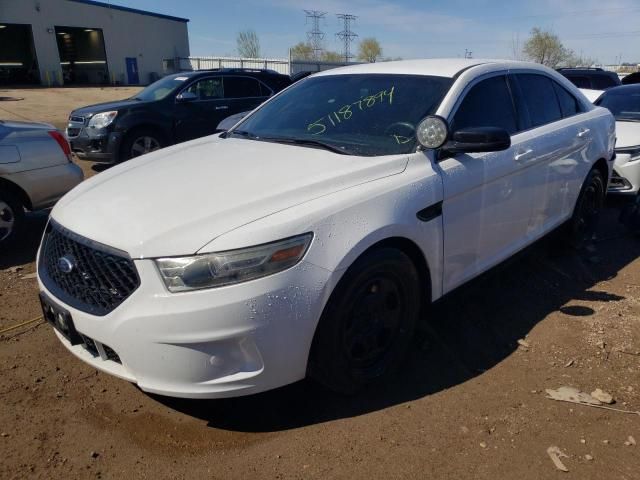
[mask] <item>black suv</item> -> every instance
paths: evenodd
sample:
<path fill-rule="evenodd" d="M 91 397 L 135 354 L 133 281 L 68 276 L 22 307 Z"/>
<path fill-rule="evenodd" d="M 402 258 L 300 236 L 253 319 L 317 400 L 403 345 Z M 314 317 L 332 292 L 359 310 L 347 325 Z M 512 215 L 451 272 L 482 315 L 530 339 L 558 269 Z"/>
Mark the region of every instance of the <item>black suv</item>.
<path fill-rule="evenodd" d="M 579 88 L 601 90 L 621 85 L 621 82 L 616 72 L 606 71 L 601 68 L 561 68 L 556 70 L 568 79 Z"/>
<path fill-rule="evenodd" d="M 79 158 L 93 161 L 114 163 L 132 158 L 166 146 L 215 133 L 220 120 L 237 113 L 252 110 L 268 98 L 291 84 L 291 77 L 268 70 L 235 69 L 186 72 L 167 76 L 150 85 L 131 98 L 120 101 L 92 105 L 75 110 L 70 114 L 67 133 L 72 150 Z"/>

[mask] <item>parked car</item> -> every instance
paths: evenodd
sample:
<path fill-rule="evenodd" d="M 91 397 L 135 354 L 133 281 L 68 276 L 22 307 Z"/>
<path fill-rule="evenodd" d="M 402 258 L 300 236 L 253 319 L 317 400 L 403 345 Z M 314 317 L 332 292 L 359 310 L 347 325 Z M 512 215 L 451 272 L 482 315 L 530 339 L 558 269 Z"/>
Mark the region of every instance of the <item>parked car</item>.
<path fill-rule="evenodd" d="M 220 69 L 220 70 L 185 72 L 167 76 L 153 83 L 131 98 L 119 101 L 87 106 L 70 112 L 67 135 L 74 153 L 81 159 L 110 163 L 117 163 L 171 145 L 215 133 L 219 122 L 230 115 L 253 109 L 269 97 L 291 84 L 289 77 L 270 70 L 240 69 Z"/>
<path fill-rule="evenodd" d="M 584 67 L 580 68 L 560 68 L 557 71 L 567 78 L 575 85 L 579 88 L 598 90 L 602 90 L 621 85 L 620 77 L 614 72 L 606 71 L 601 68 L 589 68 Z"/>
<path fill-rule="evenodd" d="M 4 250 L 8 245 L 19 237 L 23 227 L 25 209 L 32 211 L 49 208 L 60 198 L 83 180 L 82 170 L 71 161 L 71 151 L 63 134 L 48 124 L 0 120 L 0 251 Z"/>
<path fill-rule="evenodd" d="M 638 72 L 634 72 L 624 76 L 621 80 L 622 85 L 626 85 L 639 84 L 640 82 L 640 71 Z"/>
<path fill-rule="evenodd" d="M 609 187 L 609 193 L 637 196 L 640 190 L 640 84 L 630 84 L 606 90 L 594 101 L 596 105 L 609 109 L 616 119 L 616 158 Z"/>
<path fill-rule="evenodd" d="M 96 368 L 135 383 L 144 391 L 179 397 L 229 397 L 269 390 L 310 376 L 335 391 L 350 392 L 385 377 L 400 366 L 424 307 L 560 226 L 575 244 L 588 239 L 602 204 L 611 168 L 614 144 L 614 118 L 608 110 L 594 106 L 563 76 L 538 64 L 462 59 L 435 59 L 365 64 L 325 71 L 302 80 L 260 106 L 228 132 L 171 147 L 118 166 L 84 182 L 54 208 L 39 252 L 38 275 L 44 312 L 65 348 Z"/>

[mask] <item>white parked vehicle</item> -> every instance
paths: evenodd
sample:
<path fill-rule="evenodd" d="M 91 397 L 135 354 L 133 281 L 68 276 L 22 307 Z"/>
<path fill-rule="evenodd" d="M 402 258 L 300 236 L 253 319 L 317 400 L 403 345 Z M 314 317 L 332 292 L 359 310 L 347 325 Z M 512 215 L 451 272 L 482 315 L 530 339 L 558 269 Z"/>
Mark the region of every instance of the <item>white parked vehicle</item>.
<path fill-rule="evenodd" d="M 616 135 L 617 139 L 615 148 L 616 158 L 608 193 L 637 196 L 640 191 L 640 84 L 632 84 L 613 88 L 602 92 L 594 102 L 596 105 L 610 109 L 616 120 Z"/>
<path fill-rule="evenodd" d="M 334 390 L 351 392 L 398 369 L 418 321 L 421 306 L 439 298 L 565 223 L 569 237 L 581 241 L 600 210 L 609 177 L 614 145 L 614 119 L 608 110 L 593 106 L 564 76 L 539 65 L 519 62 L 439 59 L 366 64 L 325 71 L 300 81 L 264 103 L 230 131 L 153 152 L 91 178 L 71 192 L 54 208 L 39 252 L 38 269 L 43 309 L 62 343 L 79 358 L 101 370 L 138 384 L 142 390 L 171 396 L 203 398 L 245 395 L 292 383 L 309 375 Z"/>

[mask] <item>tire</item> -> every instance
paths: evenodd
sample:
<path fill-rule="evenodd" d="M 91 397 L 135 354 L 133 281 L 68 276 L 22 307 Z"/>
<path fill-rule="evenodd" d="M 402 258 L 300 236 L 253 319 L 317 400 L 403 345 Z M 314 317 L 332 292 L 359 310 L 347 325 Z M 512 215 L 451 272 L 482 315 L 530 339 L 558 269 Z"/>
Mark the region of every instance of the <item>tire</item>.
<path fill-rule="evenodd" d="M 361 256 L 347 271 L 332 294 L 318 325 L 311 350 L 308 372 L 309 376 L 331 390 L 345 394 L 354 394 L 366 385 L 383 380 L 399 367 L 411 343 L 420 312 L 421 294 L 419 275 L 411 259 L 401 251 L 391 248 L 381 248 Z"/>
<path fill-rule="evenodd" d="M 585 246 L 592 240 L 598 225 L 599 216 L 603 206 L 606 193 L 605 181 L 601 173 L 598 169 L 594 168 L 588 174 L 582 187 L 572 216 L 567 225 L 566 236 L 566 243 L 573 248 L 579 249 Z"/>
<path fill-rule="evenodd" d="M 138 128 L 127 134 L 122 144 L 121 149 L 120 160 L 125 161 L 139 156 L 165 147 L 167 143 L 163 136 L 153 129 L 147 128 Z"/>
<path fill-rule="evenodd" d="M 11 191 L 0 190 L 0 249 L 4 249 L 14 243 L 20 236 L 23 230 L 24 224 L 24 207 L 18 198 Z"/>

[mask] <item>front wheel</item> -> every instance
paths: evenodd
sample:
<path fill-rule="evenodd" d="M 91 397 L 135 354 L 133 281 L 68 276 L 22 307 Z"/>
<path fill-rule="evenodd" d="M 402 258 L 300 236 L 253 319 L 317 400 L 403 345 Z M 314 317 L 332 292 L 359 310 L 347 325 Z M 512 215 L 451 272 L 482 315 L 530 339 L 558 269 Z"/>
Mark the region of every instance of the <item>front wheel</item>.
<path fill-rule="evenodd" d="M 411 342 L 420 311 L 420 281 L 418 273 L 411 259 L 401 251 L 390 248 L 380 248 L 359 258 L 346 273 L 329 300 L 316 331 L 309 362 L 309 375 L 333 391 L 349 394 L 354 393 L 362 387 L 389 375 L 400 365 Z"/>
<path fill-rule="evenodd" d="M 583 247 L 593 239 L 596 229 L 600 213 L 603 207 L 606 191 L 605 181 L 601 172 L 594 167 L 589 173 L 584 182 L 571 218 L 567 227 L 567 240 L 570 246 L 577 248 Z"/>
<path fill-rule="evenodd" d="M 122 146 L 121 160 L 128 160 L 163 148 L 166 144 L 163 137 L 153 130 L 144 128 L 142 129 L 135 130 L 126 136 Z"/>

